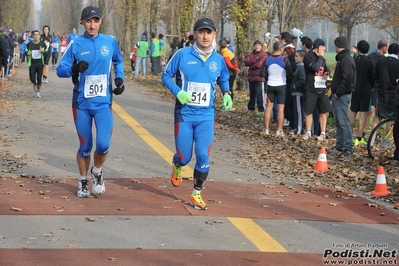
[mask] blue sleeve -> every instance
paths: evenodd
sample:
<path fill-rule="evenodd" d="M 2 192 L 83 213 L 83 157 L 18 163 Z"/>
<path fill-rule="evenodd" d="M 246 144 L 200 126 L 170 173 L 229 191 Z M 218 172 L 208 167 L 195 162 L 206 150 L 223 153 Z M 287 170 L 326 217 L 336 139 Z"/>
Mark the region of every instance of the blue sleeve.
<path fill-rule="evenodd" d="M 230 75 L 226 64 L 224 60 L 222 58 L 221 63 L 221 71 L 220 76 L 217 81 L 217 83 L 220 87 L 223 94 L 224 93 L 227 91 L 230 91 L 229 85 L 229 81 Z"/>
<path fill-rule="evenodd" d="M 169 61 L 165 69 L 162 74 L 162 81 L 165 86 L 170 90 L 172 94 L 176 97 L 177 95 L 181 90 L 181 88 L 175 83 L 173 78 L 178 73 L 179 69 L 180 62 L 182 58 L 181 53 L 182 55 L 182 50 L 178 50 Z"/>
<path fill-rule="evenodd" d="M 123 58 L 120 51 L 117 41 L 114 38 L 114 54 L 112 59 L 114 67 L 115 74 L 115 78 L 121 78 L 123 81 L 124 79 L 124 71 Z"/>

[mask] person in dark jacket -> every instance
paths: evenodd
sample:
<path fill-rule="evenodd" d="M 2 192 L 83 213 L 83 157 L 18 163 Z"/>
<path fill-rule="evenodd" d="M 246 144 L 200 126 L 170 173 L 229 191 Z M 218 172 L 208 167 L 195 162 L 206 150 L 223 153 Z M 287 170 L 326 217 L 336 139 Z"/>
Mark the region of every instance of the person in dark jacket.
<path fill-rule="evenodd" d="M 265 112 L 264 93 L 264 84 L 265 78 L 259 76 L 260 70 L 263 64 L 267 58 L 267 53 L 262 50 L 262 44 L 258 39 L 254 43 L 254 50 L 250 54 L 245 57 L 244 63 L 248 68 L 248 74 L 247 79 L 249 83 L 249 87 L 250 97 L 247 107 L 250 112 L 255 111 L 255 102 L 259 112 Z"/>
<path fill-rule="evenodd" d="M 4 73 L 7 67 L 7 60 L 8 56 L 7 49 L 7 41 L 5 37 L 5 33 L 6 29 L 4 27 L 0 27 L 0 70 L 2 67 L 4 71 Z M 3 74 L 3 71 L 1 71 L 0 76 L 4 75 Z"/>
<path fill-rule="evenodd" d="M 296 67 L 291 85 L 291 92 L 293 100 L 292 99 L 294 110 L 295 124 L 296 128 L 289 134 L 296 135 L 301 135 L 303 129 L 304 119 L 304 96 L 305 94 L 304 85 L 306 77 L 303 62 L 306 52 L 302 50 L 298 50 L 295 55 L 295 59 Z"/>
<path fill-rule="evenodd" d="M 336 131 L 336 144 L 333 148 L 333 150 L 341 151 L 340 156 L 350 156 L 353 152 L 353 147 L 352 130 L 348 113 L 351 100 L 351 95 L 355 88 L 356 78 L 356 65 L 354 60 L 348 47 L 348 43 L 347 38 L 343 36 L 339 36 L 334 40 L 335 48 L 337 54 L 335 58 L 337 62 L 335 71 L 331 87 L 332 89 L 332 101 Z"/>
<path fill-rule="evenodd" d="M 294 114 L 294 108 L 292 100 L 293 100 L 290 89 L 292 80 L 287 80 L 286 93 L 286 97 L 284 111 L 284 120 L 283 125 L 285 126 L 289 126 L 290 130 L 296 128 L 296 122 Z M 295 72 L 296 68 L 295 55 L 296 51 L 295 44 L 293 40 L 293 36 L 288 32 L 281 32 L 280 36 L 282 41 L 284 45 L 284 52 L 285 56 L 289 59 L 292 71 L 293 72 Z"/>
<path fill-rule="evenodd" d="M 371 109 L 371 104 L 372 90 L 374 86 L 374 78 L 373 63 L 367 56 L 368 51 L 370 46 L 367 41 L 362 40 L 357 43 L 358 56 L 354 58 L 356 66 L 357 77 L 355 90 L 352 94 L 350 109 L 351 110 L 349 118 L 350 118 L 351 128 L 353 128 L 357 114 L 360 112 L 358 122 L 356 139 L 354 139 L 354 145 L 356 146 L 360 144 L 367 145 L 367 143 L 364 138 L 363 135 L 367 127 L 365 123 L 367 114 Z"/>
<path fill-rule="evenodd" d="M 382 118 L 389 116 L 395 111 L 395 90 L 397 83 L 397 79 L 399 79 L 399 59 L 398 61 L 399 45 L 396 43 L 391 43 L 388 48 L 388 57 L 383 57 L 377 61 L 374 71 L 375 75 L 375 80 L 378 85 L 378 94 L 376 114 L 376 119 L 375 123 L 379 123 Z"/>
<path fill-rule="evenodd" d="M 306 79 L 304 87 L 305 89 L 305 111 L 306 115 L 305 119 L 306 129 L 306 133 L 303 137 L 304 140 L 309 140 L 311 137 L 311 131 L 313 120 L 313 114 L 316 108 L 319 110 L 320 131 L 320 135 L 318 136 L 318 140 L 323 141 L 326 137 L 327 113 L 332 112 L 330 101 L 327 95 L 327 87 L 325 82 L 329 75 L 329 70 L 324 59 L 325 43 L 321 38 L 316 38 L 313 43 L 312 50 L 305 54 L 304 61 Z M 313 132 L 317 132 L 315 128 Z"/>
<path fill-rule="evenodd" d="M 375 68 L 375 78 L 378 83 L 379 89 L 377 104 L 376 115 L 378 118 L 377 122 L 386 117 L 391 117 L 398 111 L 399 95 L 398 96 L 399 89 L 398 85 L 399 77 L 399 45 L 396 43 L 391 43 L 388 48 L 388 57 L 383 57 L 377 61 Z M 396 148 L 394 154 L 394 159 L 399 160 L 399 127 L 395 126 L 393 130 L 393 134 L 395 142 Z M 389 131 L 391 127 L 387 124 L 386 130 Z M 396 113 L 396 121 L 399 121 L 398 119 L 399 115 Z"/>
<path fill-rule="evenodd" d="M 387 53 L 388 47 L 388 41 L 383 39 L 378 42 L 377 47 L 375 51 L 368 54 L 367 57 L 372 61 L 374 69 L 379 59 L 383 58 L 386 53 Z M 370 121 L 372 116 L 375 112 L 377 105 L 378 91 L 379 91 L 378 87 L 379 87 L 377 82 L 375 82 L 372 94 L 371 106 L 371 110 L 367 113 L 366 118 L 365 124 L 368 125 Z M 379 122 L 378 116 L 374 116 L 373 123 L 373 129 Z"/>
<path fill-rule="evenodd" d="M 7 62 L 6 75 L 11 75 L 11 71 L 13 60 L 14 53 L 14 49 L 17 45 L 15 40 L 14 42 L 14 35 L 16 38 L 16 36 L 15 32 L 11 32 L 13 31 L 6 33 L 4 37 L 6 41 L 5 40 L 7 55 Z"/>

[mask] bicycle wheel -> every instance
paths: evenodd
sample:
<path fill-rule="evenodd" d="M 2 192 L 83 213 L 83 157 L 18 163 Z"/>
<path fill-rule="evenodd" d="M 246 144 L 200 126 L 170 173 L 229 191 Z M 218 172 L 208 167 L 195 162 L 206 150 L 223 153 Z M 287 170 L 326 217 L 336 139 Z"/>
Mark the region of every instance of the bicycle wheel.
<path fill-rule="evenodd" d="M 372 130 L 368 139 L 367 145 L 367 149 L 369 157 L 374 160 L 379 160 L 380 164 L 384 164 L 387 160 L 392 159 L 395 148 L 395 144 L 393 136 L 393 131 L 395 118 L 387 118 L 382 121 Z M 391 127 L 387 132 L 386 127 L 387 124 L 391 124 Z"/>

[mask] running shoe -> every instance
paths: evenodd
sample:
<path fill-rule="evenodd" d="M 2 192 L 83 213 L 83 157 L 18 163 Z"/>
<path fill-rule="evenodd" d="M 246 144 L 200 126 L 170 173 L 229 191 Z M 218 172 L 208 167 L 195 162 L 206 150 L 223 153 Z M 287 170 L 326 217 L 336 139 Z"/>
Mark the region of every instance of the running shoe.
<path fill-rule="evenodd" d="M 105 186 L 102 175 L 102 171 L 99 173 L 93 173 L 93 166 L 91 170 L 91 175 L 93 180 L 92 189 L 93 193 L 98 194 L 104 194 L 105 192 Z"/>
<path fill-rule="evenodd" d="M 37 92 L 37 85 L 34 84 L 33 87 L 33 92 Z"/>
<path fill-rule="evenodd" d="M 200 193 L 198 192 L 196 192 L 192 194 L 190 198 L 191 204 L 195 209 L 201 210 L 205 210 L 207 209 L 207 205 L 206 204 L 202 199 L 202 197 Z"/>
<path fill-rule="evenodd" d="M 286 119 L 284 119 L 283 124 L 283 126 L 289 126 L 290 124 L 290 122 Z"/>
<path fill-rule="evenodd" d="M 170 177 L 171 178 L 171 182 L 174 187 L 179 187 L 182 181 L 182 169 L 181 165 L 180 167 L 176 166 L 172 161 L 172 169 Z"/>
<path fill-rule="evenodd" d="M 88 188 L 89 184 L 89 181 L 87 180 L 79 180 L 78 183 L 77 196 L 82 198 L 89 197 L 91 196 Z"/>
<path fill-rule="evenodd" d="M 40 92 L 36 92 L 36 98 L 41 98 L 41 96 Z"/>
<path fill-rule="evenodd" d="M 311 136 L 311 135 L 308 131 L 305 135 L 304 134 L 302 138 L 305 140 L 310 140 Z"/>
<path fill-rule="evenodd" d="M 384 140 L 380 146 L 381 148 L 385 149 L 394 148 L 395 144 L 391 142 L 388 140 Z"/>
<path fill-rule="evenodd" d="M 48 78 L 42 78 L 42 82 L 46 84 L 48 83 Z"/>
<path fill-rule="evenodd" d="M 361 140 L 358 140 L 357 138 L 355 139 L 354 140 L 354 146 L 357 146 L 361 144 L 363 145 L 367 145 L 367 143 L 364 138 L 361 138 Z"/>
<path fill-rule="evenodd" d="M 325 133 L 323 133 L 321 134 L 316 138 L 320 141 L 322 141 L 326 139 L 326 137 Z"/>
<path fill-rule="evenodd" d="M 263 129 L 261 132 L 262 135 L 270 135 L 269 130 L 270 129 Z"/>
<path fill-rule="evenodd" d="M 284 132 L 282 131 L 277 131 L 276 134 L 276 136 L 281 136 L 281 137 L 285 136 Z"/>

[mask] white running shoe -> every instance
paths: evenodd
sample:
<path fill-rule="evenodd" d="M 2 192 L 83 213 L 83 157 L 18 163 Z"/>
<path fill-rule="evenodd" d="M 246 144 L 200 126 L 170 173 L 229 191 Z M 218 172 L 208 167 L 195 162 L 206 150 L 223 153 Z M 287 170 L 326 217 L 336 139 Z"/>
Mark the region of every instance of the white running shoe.
<path fill-rule="evenodd" d="M 289 126 L 290 122 L 286 119 L 284 119 L 283 124 L 283 126 Z"/>
<path fill-rule="evenodd" d="M 282 131 L 277 131 L 276 134 L 276 136 L 282 136 L 280 137 L 285 136 L 284 132 Z"/>
<path fill-rule="evenodd" d="M 40 92 L 36 92 L 36 98 L 41 98 L 41 96 Z"/>
<path fill-rule="evenodd" d="M 42 82 L 46 84 L 48 83 L 48 78 L 42 78 Z"/>
<path fill-rule="evenodd" d="M 77 196 L 82 198 L 89 197 L 91 196 L 88 188 L 89 182 L 88 180 L 80 180 L 79 179 L 78 184 Z"/>
<path fill-rule="evenodd" d="M 305 135 L 304 134 L 302 138 L 305 140 L 310 140 L 311 136 L 311 135 L 308 131 Z"/>
<path fill-rule="evenodd" d="M 260 134 L 265 135 L 269 135 L 270 133 L 269 134 L 269 129 L 263 129 Z"/>
<path fill-rule="evenodd" d="M 105 192 L 105 186 L 102 175 L 102 170 L 101 172 L 96 174 L 92 172 L 93 168 L 93 166 L 91 170 L 91 175 L 93 180 L 92 189 L 93 193 L 98 194 L 104 194 Z"/>
<path fill-rule="evenodd" d="M 322 133 L 321 135 L 316 138 L 320 141 L 322 141 L 326 139 L 326 137 L 325 133 Z"/>

